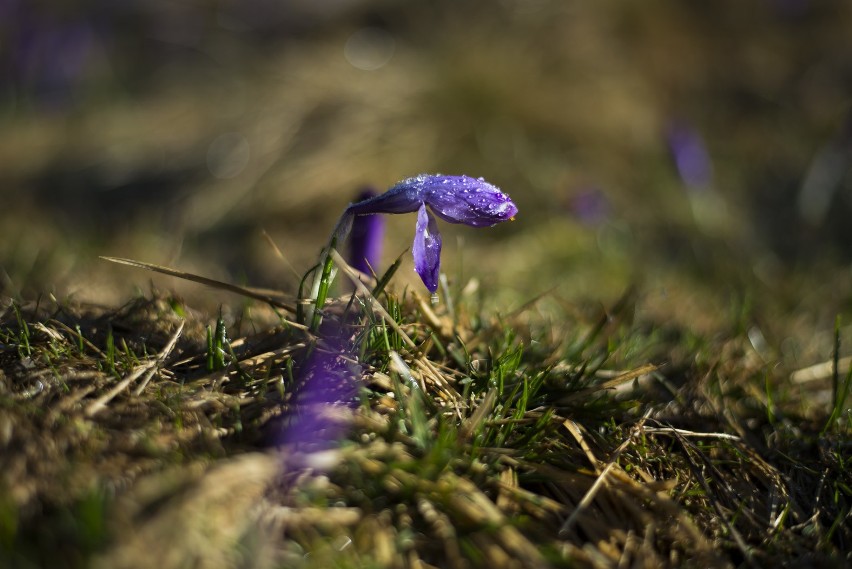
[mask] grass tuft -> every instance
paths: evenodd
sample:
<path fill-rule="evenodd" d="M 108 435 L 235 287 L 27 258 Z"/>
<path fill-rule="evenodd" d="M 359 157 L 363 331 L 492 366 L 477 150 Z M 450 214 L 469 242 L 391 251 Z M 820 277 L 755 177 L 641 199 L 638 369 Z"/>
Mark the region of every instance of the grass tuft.
<path fill-rule="evenodd" d="M 547 295 L 500 316 L 483 310 L 480 296 L 445 286 L 446 301 L 435 305 L 415 291 L 393 289 L 390 272 L 369 287 L 331 250 L 318 278 L 317 309 L 289 321 L 280 304 L 242 303 L 239 315 L 223 306 L 213 328 L 207 317 L 166 296 L 141 297 L 116 310 L 70 303 L 12 303 L 0 321 L 0 560 L 6 565 L 143 566 L 231 565 L 313 567 L 464 567 L 767 566 L 775 563 L 840 564 L 850 556 L 852 495 L 849 417 L 845 412 L 851 373 L 838 377 L 829 408 L 803 407 L 785 395 L 784 377 L 774 361 L 757 362 L 748 348 L 748 327 L 732 322 L 730 337 L 698 338 L 688 330 L 668 330 L 634 317 L 639 298 L 633 289 L 607 309 L 578 306 L 537 310 Z M 334 298 L 331 278 L 336 267 L 355 283 L 355 292 Z"/>

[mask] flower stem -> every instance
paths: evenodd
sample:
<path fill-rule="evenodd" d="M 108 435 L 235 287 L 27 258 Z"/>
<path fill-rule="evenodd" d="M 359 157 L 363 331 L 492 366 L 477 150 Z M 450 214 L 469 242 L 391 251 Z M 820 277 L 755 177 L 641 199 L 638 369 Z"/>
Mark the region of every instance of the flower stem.
<path fill-rule="evenodd" d="M 322 271 L 317 282 L 316 292 L 313 296 L 315 300 L 311 326 L 311 331 L 316 334 L 322 321 L 322 309 L 326 301 L 331 283 L 334 277 L 334 264 L 330 253 L 336 246 L 337 238 L 333 237 L 330 244 L 325 253 L 322 265 Z"/>

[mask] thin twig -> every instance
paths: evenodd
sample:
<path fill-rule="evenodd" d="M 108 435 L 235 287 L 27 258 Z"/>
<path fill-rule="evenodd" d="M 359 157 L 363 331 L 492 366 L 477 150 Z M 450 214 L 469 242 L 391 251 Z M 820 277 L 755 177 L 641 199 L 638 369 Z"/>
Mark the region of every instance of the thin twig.
<path fill-rule="evenodd" d="M 290 262 L 289 260 L 283 253 L 265 229 L 263 229 L 261 233 L 264 238 L 272 249 L 276 256 L 286 264 L 288 268 L 296 279 L 302 278 L 301 277 Z"/>
<path fill-rule="evenodd" d="M 186 321 L 181 320 L 176 330 L 171 337 L 158 356 L 146 363 L 135 367 L 128 375 L 105 394 L 93 402 L 87 407 L 85 412 L 86 416 L 90 417 L 94 415 L 104 408 L 110 401 L 134 381 L 148 372 L 151 374 L 143 381 L 143 387 L 148 382 L 158 366 L 162 364 L 174 348 L 183 330 Z M 142 390 L 138 390 L 137 396 Z"/>
<path fill-rule="evenodd" d="M 668 435 L 683 436 L 697 438 L 713 438 L 736 441 L 740 441 L 742 439 L 738 436 L 725 433 L 708 432 L 697 432 L 669 427 L 646 427 L 642 430 L 646 433 Z"/>
<path fill-rule="evenodd" d="M 492 386 L 486 394 L 482 401 L 477 407 L 473 414 L 464 421 L 459 432 L 459 439 L 467 442 L 483 422 L 488 414 L 492 411 L 497 399 L 497 388 Z"/>
<path fill-rule="evenodd" d="M 128 259 L 102 256 L 99 258 L 112 262 L 148 270 L 194 282 L 215 288 L 228 291 L 243 296 L 264 302 L 272 306 L 286 310 L 291 313 L 295 313 L 295 307 L 258 291 L 202 276 L 154 264 Z M 297 329 L 308 330 L 306 326 L 287 320 L 283 320 L 289 325 Z"/>
<path fill-rule="evenodd" d="M 570 432 L 586 455 L 589 461 L 592 465 L 596 473 L 600 476 L 601 472 L 599 462 L 583 436 L 579 426 L 572 420 L 568 419 L 563 422 L 563 426 Z"/>
<path fill-rule="evenodd" d="M 605 483 L 608 475 L 616 466 L 621 453 L 629 447 L 635 437 L 641 429 L 653 410 L 649 409 L 632 429 L 629 435 L 614 452 L 607 465 L 600 473 L 595 481 L 580 501 L 575 509 L 562 526 L 559 532 L 560 537 L 566 536 L 572 529 L 580 515 L 589 506 Z"/>
<path fill-rule="evenodd" d="M 584 398 L 589 395 L 600 391 L 613 389 L 620 385 L 628 382 L 650 373 L 656 370 L 657 366 L 651 364 L 647 364 L 623 373 L 614 378 L 596 385 L 583 389 L 561 398 L 558 402 L 559 405 L 564 405 L 573 401 Z"/>

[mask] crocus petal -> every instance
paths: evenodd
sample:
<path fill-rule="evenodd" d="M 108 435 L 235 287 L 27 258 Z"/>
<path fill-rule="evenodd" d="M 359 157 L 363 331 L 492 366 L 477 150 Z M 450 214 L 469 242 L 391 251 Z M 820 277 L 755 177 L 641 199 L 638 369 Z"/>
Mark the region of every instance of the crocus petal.
<path fill-rule="evenodd" d="M 418 211 L 418 217 L 412 251 L 416 271 L 429 291 L 433 293 L 437 291 L 440 267 L 440 257 L 442 242 L 435 218 L 429 212 L 424 203 Z"/>
<path fill-rule="evenodd" d="M 379 262 L 381 255 L 384 220 L 379 214 L 357 215 L 353 222 L 350 235 L 350 255 L 349 262 L 351 266 L 361 272 L 369 275 L 372 270 L 379 270 Z M 366 189 L 360 196 L 361 201 L 375 196 L 375 192 Z"/>
<path fill-rule="evenodd" d="M 423 192 L 424 200 L 438 217 L 452 223 L 460 223 L 476 227 L 489 226 L 512 219 L 517 213 L 517 207 L 507 195 L 481 178 L 474 178 L 466 176 L 428 176 L 423 181 Z"/>
<path fill-rule="evenodd" d="M 404 182 L 400 182 L 381 195 L 351 204 L 347 209 L 347 212 L 356 215 L 384 213 L 396 214 L 414 212 L 420 207 L 423 202 L 421 189 Z"/>
<path fill-rule="evenodd" d="M 306 452 L 322 451 L 334 447 L 345 434 L 349 427 L 350 412 L 354 407 L 358 391 L 358 379 L 363 370 L 357 362 L 357 351 L 343 337 L 331 335 L 324 340 L 323 349 L 314 349 L 308 358 L 298 369 L 298 386 L 290 402 L 294 411 L 276 426 L 275 441 L 277 445 L 295 446 Z"/>

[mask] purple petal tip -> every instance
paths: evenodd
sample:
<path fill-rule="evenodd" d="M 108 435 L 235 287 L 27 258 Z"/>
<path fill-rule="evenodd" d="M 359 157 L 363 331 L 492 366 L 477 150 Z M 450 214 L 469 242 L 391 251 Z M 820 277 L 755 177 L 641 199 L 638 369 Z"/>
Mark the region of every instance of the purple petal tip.
<path fill-rule="evenodd" d="M 518 213 L 518 209 L 510 197 L 495 186 L 480 178 L 461 176 L 424 175 L 415 179 L 421 180 L 424 200 L 438 217 L 452 223 L 460 223 L 476 227 L 491 226 L 504 221 L 511 220 Z"/>

